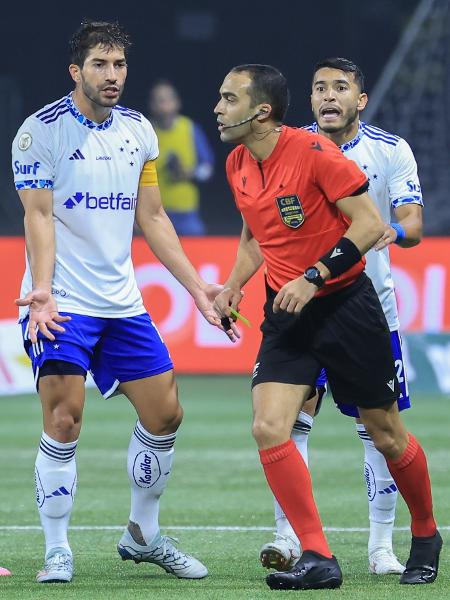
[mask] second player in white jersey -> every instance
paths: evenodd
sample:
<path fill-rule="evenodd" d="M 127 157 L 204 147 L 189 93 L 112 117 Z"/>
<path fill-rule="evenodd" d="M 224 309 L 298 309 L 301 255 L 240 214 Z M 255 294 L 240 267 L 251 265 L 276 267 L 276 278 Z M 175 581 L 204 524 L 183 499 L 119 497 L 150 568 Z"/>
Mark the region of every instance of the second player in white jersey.
<path fill-rule="evenodd" d="M 13 143 L 13 169 L 16 189 L 45 188 L 53 191 L 53 210 L 57 252 L 52 290 L 60 310 L 92 316 L 128 317 L 144 313 L 142 299 L 135 280 L 130 251 L 140 175 L 146 162 L 156 159 L 158 155 L 157 137 L 150 123 L 141 113 L 118 105 L 114 107 L 108 119 L 99 125 L 80 113 L 70 94 L 48 105 L 27 118 L 19 130 Z M 31 270 L 28 262 L 21 289 L 21 297 L 32 290 Z M 28 313 L 27 306 L 20 309 L 22 318 Z"/>
<path fill-rule="evenodd" d="M 423 202 L 416 161 L 408 143 L 400 137 L 360 121 L 356 136 L 341 146 L 343 153 L 350 159 L 356 162 L 369 179 L 369 194 L 376 204 L 385 222 L 390 223 L 392 210 L 409 203 L 417 204 L 423 207 Z M 400 326 L 390 262 L 389 249 L 386 247 L 380 250 L 371 249 L 366 255 L 366 271 L 373 283 L 381 302 L 390 330 L 395 332 Z M 320 132 L 316 122 L 306 128 L 311 131 Z"/>

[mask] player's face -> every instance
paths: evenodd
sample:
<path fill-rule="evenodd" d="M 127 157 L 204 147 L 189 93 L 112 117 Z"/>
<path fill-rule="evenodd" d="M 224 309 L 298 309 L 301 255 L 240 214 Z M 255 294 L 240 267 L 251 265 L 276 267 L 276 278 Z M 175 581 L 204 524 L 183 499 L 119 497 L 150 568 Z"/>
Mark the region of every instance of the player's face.
<path fill-rule="evenodd" d="M 81 69 L 79 68 L 77 84 L 80 85 L 83 93 L 90 101 L 99 106 L 106 108 L 115 106 L 118 102 L 123 91 L 127 73 L 127 65 L 123 48 L 118 47 L 110 48 L 106 48 L 99 45 L 90 50 Z"/>
<path fill-rule="evenodd" d="M 245 72 L 238 73 L 230 72 L 225 78 L 219 91 L 220 95 L 220 99 L 213 112 L 217 115 L 218 129 L 220 133 L 220 138 L 222 142 L 238 143 L 242 142 L 251 132 L 252 123 L 248 122 L 238 126 L 230 128 L 225 127 L 243 121 L 257 112 L 255 107 L 251 108 L 251 98 L 248 92 L 252 82 L 250 76 Z"/>
<path fill-rule="evenodd" d="M 367 105 L 367 95 L 361 92 L 359 87 L 355 81 L 353 73 L 349 73 L 336 69 L 325 67 L 315 72 L 312 88 L 311 101 L 314 117 L 320 129 L 327 133 L 336 133 L 346 131 L 359 120 L 359 113 Z"/>

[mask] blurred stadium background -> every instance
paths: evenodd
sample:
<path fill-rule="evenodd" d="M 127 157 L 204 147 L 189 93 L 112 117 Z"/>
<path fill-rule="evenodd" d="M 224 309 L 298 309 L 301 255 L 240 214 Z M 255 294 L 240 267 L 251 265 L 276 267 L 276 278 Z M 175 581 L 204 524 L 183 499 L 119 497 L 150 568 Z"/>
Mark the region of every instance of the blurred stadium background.
<path fill-rule="evenodd" d="M 129 75 L 122 103 L 146 113 L 148 86 L 161 76 L 172 80 L 181 93 L 184 111 L 204 128 L 218 158 L 214 177 L 202 186 L 201 211 L 211 237 L 184 240 L 186 251 L 207 280 L 223 281 L 234 258 L 240 219 L 226 183 L 223 165 L 229 148 L 219 142 L 213 109 L 218 97 L 218 87 L 231 66 L 245 62 L 266 62 L 278 66 L 288 77 L 293 98 L 286 122 L 298 126 L 311 121 L 309 101 L 311 70 L 316 61 L 333 54 L 352 58 L 365 72 L 370 102 L 363 117 L 372 123 L 405 137 L 415 151 L 425 199 L 425 239 L 420 246 L 406 251 L 393 247 L 392 256 L 411 385 L 414 390 L 450 395 L 450 238 L 450 203 L 446 197 L 450 188 L 450 152 L 447 101 L 450 65 L 450 0 L 382 0 L 362 4 L 356 0 L 337 3 L 330 0 L 307 4 L 282 0 L 275 4 L 243 0 L 237 7 L 202 0 L 157 2 L 152 0 L 131 10 L 120 3 L 81 2 L 67 15 L 56 1 L 46 3 L 44 12 L 38 3 L 11 4 L 2 12 L 0 46 L 7 59 L 0 69 L 0 195 L 0 264 L 4 288 L 0 300 L 0 393 L 30 391 L 31 375 L 23 356 L 15 322 L 16 312 L 12 300 L 17 296 L 23 267 L 22 208 L 13 187 L 10 160 L 10 142 L 24 118 L 45 104 L 69 91 L 67 40 L 84 17 L 117 19 L 127 27 L 134 42 L 129 61 Z M 152 258 L 139 238 L 134 247 L 138 277 L 149 309 L 167 340 L 180 373 L 249 373 L 258 342 L 259 302 L 262 290 L 259 280 L 249 288 L 243 307 L 255 325 L 251 330 L 244 329 L 241 345 L 231 348 L 226 339 L 206 327 L 197 316 L 191 300 Z"/>
<path fill-rule="evenodd" d="M 39 535 L 7 529 L 11 526 L 37 526 L 30 485 L 35 447 L 40 430 L 37 401 L 27 394 L 33 390 L 31 373 L 21 347 L 13 300 L 18 294 L 24 264 L 22 210 L 12 183 L 9 145 L 24 117 L 69 91 L 67 40 L 84 17 L 120 20 L 134 38 L 127 84 L 121 103 L 146 113 L 147 90 L 153 81 L 162 77 L 172 80 L 182 95 L 183 111 L 203 126 L 214 148 L 217 164 L 214 178 L 202 187 L 202 211 L 210 237 L 183 239 L 184 248 L 206 280 L 222 281 L 234 259 L 241 224 L 225 180 L 223 165 L 229 148 L 219 143 L 213 110 L 222 78 L 233 65 L 248 62 L 271 63 L 284 72 L 290 83 L 292 102 L 286 123 L 297 126 L 311 122 L 309 103 L 311 69 L 316 61 L 335 54 L 353 59 L 365 72 L 370 102 L 363 119 L 406 138 L 416 154 L 425 202 L 425 238 L 420 246 L 406 251 L 393 247 L 392 254 L 409 378 L 417 409 L 414 429 L 430 451 L 439 502 L 447 507 L 440 515 L 443 524 L 450 525 L 444 482 L 448 475 L 442 431 L 434 437 L 435 423 L 448 422 L 450 384 L 450 154 L 448 97 L 450 64 L 450 0 L 388 0 L 302 3 L 298 1 L 217 3 L 206 0 L 172 0 L 131 3 L 81 1 L 74 4 L 24 2 L 10 3 L 2 9 L 0 45 L 3 59 L 0 69 L 0 266 L 2 289 L 0 300 L 0 509 L 0 565 L 18 538 L 25 551 L 12 553 L 17 563 Z M 188 463 L 200 452 L 208 453 L 207 483 L 200 493 L 188 498 L 182 513 L 177 512 L 176 482 L 169 491 L 165 523 L 176 525 L 271 525 L 270 500 L 258 469 L 249 432 L 248 387 L 247 380 L 259 339 L 260 301 L 263 293 L 261 277 L 250 283 L 241 311 L 252 321 L 252 329 L 243 328 L 242 342 L 232 348 L 226 339 L 203 324 L 187 294 L 160 267 L 140 238 L 133 248 L 138 279 L 149 311 L 159 326 L 171 350 L 178 373 L 197 376 L 182 379 L 181 388 L 197 426 L 192 425 L 179 447 Z M 117 525 L 127 518 L 120 497 L 107 509 L 91 495 L 104 494 L 103 480 L 96 470 L 85 476 L 86 488 L 73 522 L 80 525 Z M 317 454 L 313 466 L 322 498 L 325 525 L 351 526 L 353 515 L 339 512 L 346 499 L 333 489 L 327 496 L 325 490 L 333 476 Z M 339 432 L 353 429 L 329 407 L 320 439 L 320 453 L 336 447 L 352 456 L 357 470 L 361 453 L 357 441 L 344 443 L 333 433 L 336 420 Z M 106 471 L 117 463 L 124 479 L 124 455 L 129 428 L 124 424 L 119 459 L 109 454 L 117 433 L 113 426 L 97 456 L 95 442 L 86 435 L 92 454 L 86 453 L 86 473 L 96 455 Z M 89 427 L 105 430 L 115 420 L 106 416 L 111 407 L 96 400 Z M 236 451 L 222 475 L 231 491 L 221 497 L 221 481 L 213 472 L 225 457 L 217 448 L 227 449 L 233 439 Z M 359 473 L 349 478 L 349 489 L 361 499 L 361 510 L 355 526 L 366 527 L 366 507 Z M 353 561 L 364 572 L 365 535 L 358 534 Z M 266 532 L 239 543 L 250 560 Z M 250 482 L 257 498 L 232 500 L 243 480 Z M 180 467 L 179 484 L 184 493 L 198 477 L 192 469 L 182 475 Z M 207 535 L 188 534 L 205 559 Z M 218 391 L 226 389 L 232 400 L 227 416 L 220 419 L 226 397 L 217 401 Z M 230 591 L 230 598 L 262 598 L 262 588 L 258 594 Z M 334 533 L 335 542 L 349 548 L 349 534 Z M 229 540 L 222 539 L 225 555 L 240 554 Z M 39 567 L 40 547 L 33 546 L 33 569 Z M 227 597 L 225 588 L 217 589 L 204 598 Z M 131 415 L 123 416 L 115 400 L 112 414 L 131 422 Z M 203 439 L 200 430 L 215 425 L 215 434 Z M 19 455 L 18 476 L 7 464 Z M 28 425 L 16 432 L 24 413 L 30 417 Z M 222 555 L 215 556 L 222 578 L 232 577 L 221 570 Z M 8 598 L 29 597 L 11 589 Z M 25 566 L 23 582 L 30 579 L 30 564 Z M 236 579 L 245 587 L 254 575 Z M 400 525 L 407 526 L 406 514 L 400 511 Z M 203 511 L 210 486 L 215 490 Z M 116 494 L 115 483 L 103 500 Z M 222 512 L 219 505 L 232 503 L 230 510 Z M 389 591 L 381 587 L 376 589 L 379 598 Z M 92 555 L 85 550 L 86 566 Z M 240 569 L 236 556 L 232 566 Z M 364 579 L 356 583 L 364 590 Z"/>

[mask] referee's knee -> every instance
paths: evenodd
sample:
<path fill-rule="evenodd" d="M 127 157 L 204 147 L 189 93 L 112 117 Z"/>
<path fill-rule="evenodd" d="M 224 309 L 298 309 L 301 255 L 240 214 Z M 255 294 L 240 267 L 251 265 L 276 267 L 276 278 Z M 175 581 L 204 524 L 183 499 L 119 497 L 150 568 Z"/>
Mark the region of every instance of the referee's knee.
<path fill-rule="evenodd" d="M 257 444 L 260 449 L 265 449 L 279 445 L 285 442 L 289 439 L 291 431 L 279 424 L 274 422 L 259 418 L 254 420 L 252 427 L 252 434 Z"/>
<path fill-rule="evenodd" d="M 375 447 L 386 459 L 395 460 L 403 453 L 407 443 L 403 438 L 403 436 L 397 435 L 396 432 L 377 431 L 369 433 L 374 443 Z"/>

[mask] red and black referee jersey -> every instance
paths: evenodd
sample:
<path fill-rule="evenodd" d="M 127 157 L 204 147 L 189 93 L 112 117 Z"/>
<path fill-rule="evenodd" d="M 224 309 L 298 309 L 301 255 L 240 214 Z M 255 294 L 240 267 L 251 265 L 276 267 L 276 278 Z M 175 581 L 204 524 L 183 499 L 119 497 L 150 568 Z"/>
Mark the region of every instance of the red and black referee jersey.
<path fill-rule="evenodd" d="M 256 161 L 244 145 L 237 146 L 228 156 L 226 166 L 227 177 L 237 205 L 254 237 L 258 241 L 265 260 L 268 285 L 277 292 L 287 282 L 300 277 L 306 268 L 318 261 L 320 257 L 332 248 L 348 229 L 350 222 L 336 206 L 336 200 L 350 196 L 367 182 L 367 178 L 353 161 L 346 158 L 335 144 L 319 134 L 300 129 L 283 126 L 278 142 L 270 156 L 264 161 Z M 364 269 L 365 261 L 363 257 L 357 264 L 337 278 L 329 280 L 316 296 L 325 295 L 352 283 Z"/>

